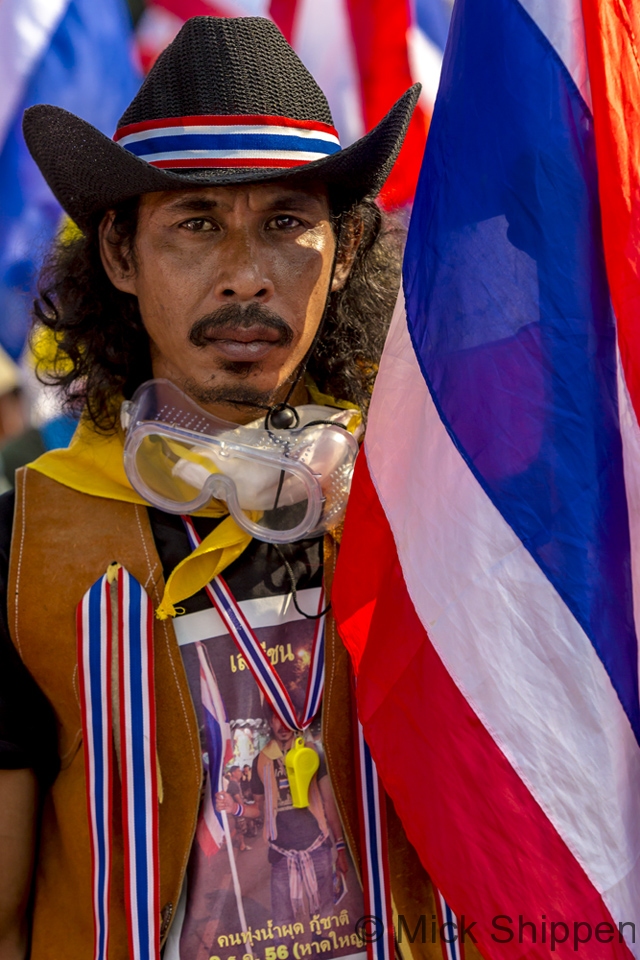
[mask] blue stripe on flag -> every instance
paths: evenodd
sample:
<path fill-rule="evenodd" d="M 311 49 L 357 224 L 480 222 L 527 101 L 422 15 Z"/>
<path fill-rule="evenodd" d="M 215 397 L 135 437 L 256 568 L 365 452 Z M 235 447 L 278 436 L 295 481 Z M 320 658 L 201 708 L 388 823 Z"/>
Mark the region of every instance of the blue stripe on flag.
<path fill-rule="evenodd" d="M 147 891 L 152 879 L 148 877 L 147 846 L 146 798 L 146 777 L 144 761 L 145 749 L 143 696 L 144 684 L 142 653 L 143 644 L 146 645 L 146 637 L 142 631 L 141 617 L 142 607 L 142 589 L 134 577 L 128 577 L 130 596 L 128 613 L 129 623 L 129 644 L 131 685 L 130 692 L 132 758 L 135 831 L 132 840 L 135 847 L 135 877 L 138 918 L 137 929 L 140 941 L 140 951 L 142 958 L 149 955 L 149 927 Z"/>
<path fill-rule="evenodd" d="M 0 146 L 0 342 L 13 357 L 20 355 L 30 323 L 30 312 L 35 273 L 60 222 L 61 210 L 45 183 L 28 151 L 21 132 L 22 116 L 26 108 L 37 103 L 53 103 L 81 116 L 110 136 L 116 128 L 118 118 L 137 90 L 140 81 L 132 61 L 132 28 L 125 0 L 71 0 L 46 52 L 33 73 L 4 144 Z"/>
<path fill-rule="evenodd" d="M 458 0 L 409 234 L 403 275 L 409 327 L 422 372 L 450 435 L 483 488 L 552 583 L 594 644 L 636 733 L 640 737 L 636 638 L 633 618 L 629 534 L 616 389 L 616 342 L 602 251 L 592 118 L 564 66 L 517 0 Z"/>
<path fill-rule="evenodd" d="M 220 788 L 221 778 L 223 770 L 223 749 L 220 725 L 216 718 L 203 705 L 204 727 L 205 741 L 208 757 L 209 774 L 212 797 Z M 214 813 L 219 822 L 223 826 L 221 813 L 213 805 Z"/>
<path fill-rule="evenodd" d="M 155 153 L 166 153 L 193 150 L 260 151 L 300 151 L 330 155 L 341 150 L 338 144 L 320 139 L 304 138 L 292 135 L 252 134 L 247 133 L 235 134 L 224 134 L 208 133 L 153 136 L 124 144 L 125 149 L 137 156 L 144 156 Z"/>

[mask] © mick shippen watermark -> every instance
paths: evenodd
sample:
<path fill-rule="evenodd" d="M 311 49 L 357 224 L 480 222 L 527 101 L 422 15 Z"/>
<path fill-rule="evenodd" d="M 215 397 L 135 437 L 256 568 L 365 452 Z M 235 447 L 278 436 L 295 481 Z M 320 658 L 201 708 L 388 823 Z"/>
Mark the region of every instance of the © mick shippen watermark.
<path fill-rule="evenodd" d="M 508 915 L 496 915 L 491 920 L 489 936 L 497 944 L 507 944 L 512 942 L 548 945 L 549 951 L 555 951 L 558 946 L 565 943 L 575 951 L 592 940 L 604 944 L 624 941 L 635 944 L 636 927 L 634 922 L 621 922 L 616 925 L 610 922 L 602 921 L 594 925 L 586 921 L 549 920 L 544 913 L 537 922 L 521 915 L 515 918 Z M 478 922 L 469 920 L 463 914 L 454 922 L 439 923 L 437 916 L 420 915 L 412 928 L 403 914 L 399 914 L 394 934 L 398 943 L 474 942 L 478 943 L 476 936 L 480 931 Z M 364 943 L 376 942 L 385 934 L 384 922 L 376 915 L 364 915 L 355 923 L 355 931 Z"/>

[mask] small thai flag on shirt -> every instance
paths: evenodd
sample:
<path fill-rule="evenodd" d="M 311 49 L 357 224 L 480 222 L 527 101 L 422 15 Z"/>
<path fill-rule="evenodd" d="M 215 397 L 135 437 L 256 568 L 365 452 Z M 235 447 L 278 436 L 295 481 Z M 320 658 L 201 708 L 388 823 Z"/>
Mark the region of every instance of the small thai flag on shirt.
<path fill-rule="evenodd" d="M 221 848 L 224 835 L 221 816 L 215 809 L 215 793 L 221 789 L 223 769 L 233 756 L 230 727 L 214 673 L 204 643 L 198 641 L 196 645 L 200 667 L 200 686 L 204 725 L 204 737 L 208 760 L 208 773 L 202 810 L 197 829 L 197 839 L 205 854 L 210 857 Z"/>

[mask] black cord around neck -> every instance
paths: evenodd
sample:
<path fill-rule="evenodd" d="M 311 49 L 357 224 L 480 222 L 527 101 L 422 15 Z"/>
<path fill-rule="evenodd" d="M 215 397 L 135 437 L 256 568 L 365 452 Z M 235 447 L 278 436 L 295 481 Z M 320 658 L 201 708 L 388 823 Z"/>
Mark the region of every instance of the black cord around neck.
<path fill-rule="evenodd" d="M 276 550 L 284 566 L 290 582 L 292 601 L 297 612 L 305 619 L 316 620 L 325 616 L 331 608 L 331 602 L 320 612 L 316 614 L 308 614 L 300 608 L 297 598 L 297 588 L 293 570 L 289 562 L 286 558 L 279 544 L 274 544 Z"/>

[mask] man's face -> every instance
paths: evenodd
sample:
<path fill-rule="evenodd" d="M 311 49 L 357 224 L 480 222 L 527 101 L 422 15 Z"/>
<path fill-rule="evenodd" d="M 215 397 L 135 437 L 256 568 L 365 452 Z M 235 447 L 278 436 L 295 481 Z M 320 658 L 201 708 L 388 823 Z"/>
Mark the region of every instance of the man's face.
<path fill-rule="evenodd" d="M 233 771 L 232 771 L 230 775 L 231 779 L 235 780 L 236 781 L 240 781 L 240 780 L 242 776 L 242 772 L 239 768 Z"/>
<path fill-rule="evenodd" d="M 111 280 L 120 289 L 137 296 L 143 322 L 151 340 L 153 376 L 169 378 L 214 414 L 237 420 L 254 418 L 256 410 L 228 405 L 231 400 L 267 405 L 282 399 L 308 349 L 321 320 L 328 291 L 335 248 L 326 189 L 320 184 L 294 187 L 281 182 L 144 194 L 141 198 L 133 256 L 122 266 L 108 241 L 111 219 L 107 215 L 102 226 L 103 261 Z M 336 289 L 349 271 L 340 266 L 333 281 Z"/>
<path fill-rule="evenodd" d="M 293 737 L 293 731 L 288 727 L 273 713 L 270 720 L 270 726 L 275 740 L 279 743 L 281 747 L 287 744 Z"/>

